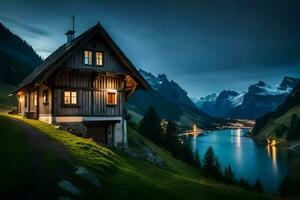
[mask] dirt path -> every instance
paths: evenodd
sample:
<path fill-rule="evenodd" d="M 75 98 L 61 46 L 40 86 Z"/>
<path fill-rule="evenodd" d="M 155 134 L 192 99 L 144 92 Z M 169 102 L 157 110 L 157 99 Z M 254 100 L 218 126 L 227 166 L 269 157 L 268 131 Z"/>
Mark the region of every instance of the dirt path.
<path fill-rule="evenodd" d="M 44 164 L 44 159 L 45 151 L 51 151 L 56 155 L 69 163 L 72 163 L 71 159 L 63 145 L 53 140 L 49 136 L 35 128 L 17 119 L 13 118 L 7 118 L 18 124 L 19 127 L 21 128 L 28 139 L 28 143 L 33 147 L 34 153 L 33 163 L 32 164 L 36 173 L 36 178 L 33 178 L 32 182 L 27 184 L 33 184 L 34 191 L 30 191 L 26 194 L 18 194 L 12 199 L 48 199 L 50 195 L 49 181 L 53 177 L 49 177 L 49 174 L 45 168 Z M 55 175 L 63 179 L 71 170 L 69 167 L 62 165 L 58 164 L 58 168 Z"/>

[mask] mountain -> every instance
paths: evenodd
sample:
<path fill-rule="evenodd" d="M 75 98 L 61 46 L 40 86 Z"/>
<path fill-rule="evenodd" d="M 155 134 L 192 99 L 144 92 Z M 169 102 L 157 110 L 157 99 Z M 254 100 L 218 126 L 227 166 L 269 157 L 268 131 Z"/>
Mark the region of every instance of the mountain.
<path fill-rule="evenodd" d="M 258 118 L 252 132 L 253 136 L 260 140 L 265 140 L 268 138 L 279 138 L 287 140 L 300 139 L 300 84 L 295 87 L 292 91 L 287 97 L 283 104 L 282 104 L 274 111 L 266 114 L 262 117 Z"/>
<path fill-rule="evenodd" d="M 199 126 L 206 128 L 212 128 L 214 123 L 218 123 L 220 121 L 199 110 L 199 109 L 188 96 L 186 91 L 177 84 L 176 82 L 168 80 L 167 75 L 161 74 L 156 77 L 152 74 L 146 71 L 140 70 L 140 72 L 145 79 L 149 82 L 153 89 L 152 91 L 136 91 L 127 103 L 127 108 L 131 111 L 133 111 L 141 115 L 145 113 L 150 105 L 154 106 L 156 110 L 161 118 L 168 119 L 176 121 L 183 126 L 191 127 L 195 123 Z"/>
<path fill-rule="evenodd" d="M 193 102 L 188 96 L 186 91 L 180 87 L 177 83 L 173 81 L 169 81 L 166 75 L 164 74 L 160 74 L 156 77 L 150 73 L 142 70 L 140 69 L 139 71 L 145 79 L 149 82 L 153 89 L 159 93 L 168 100 L 177 104 L 179 104 L 177 103 L 195 108 L 196 108 L 196 106 Z"/>
<path fill-rule="evenodd" d="M 212 106 L 215 102 L 218 96 L 219 95 L 214 93 L 209 95 L 205 96 L 207 97 L 202 97 L 199 99 L 192 98 L 194 99 L 192 99 L 196 106 L 200 108 L 209 108 L 211 104 Z M 202 111 L 206 112 L 205 110 Z"/>
<path fill-rule="evenodd" d="M 37 66 L 42 62 L 42 60 L 33 49 L 33 48 L 18 36 L 14 34 L 7 28 L 4 25 L 0 23 L 0 81 L 12 85 L 17 85 L 22 80 Z"/>
<path fill-rule="evenodd" d="M 259 82 L 248 87 L 248 91 L 244 93 L 240 93 L 233 91 L 229 91 L 225 90 L 220 93 L 215 100 L 208 103 L 199 104 L 197 100 L 194 101 L 201 110 L 213 116 L 218 117 L 242 118 L 249 119 L 255 119 L 262 116 L 267 113 L 273 111 L 281 104 L 296 85 L 300 83 L 300 78 L 294 78 L 285 76 L 280 84 L 275 86 L 271 86 L 262 81 Z"/>

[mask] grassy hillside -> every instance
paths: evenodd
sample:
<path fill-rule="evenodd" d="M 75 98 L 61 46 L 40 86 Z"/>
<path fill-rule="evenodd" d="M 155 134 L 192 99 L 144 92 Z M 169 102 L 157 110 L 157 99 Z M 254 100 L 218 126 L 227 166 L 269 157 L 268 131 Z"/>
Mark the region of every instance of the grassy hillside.
<path fill-rule="evenodd" d="M 15 88 L 15 86 L 10 85 L 0 81 L 0 111 L 2 110 L 6 110 L 10 108 L 11 106 L 15 106 L 16 104 L 16 98 L 14 97 L 8 97 L 8 95 L 12 93 Z"/>
<path fill-rule="evenodd" d="M 293 90 L 282 105 L 279 106 L 274 112 L 268 113 L 262 117 L 257 119 L 254 127 L 252 133 L 257 139 L 261 140 L 265 140 L 268 138 L 275 138 L 280 139 L 278 140 L 282 142 L 287 139 L 292 140 L 296 139 L 300 137 L 299 131 L 295 130 L 295 123 L 293 128 L 291 125 L 291 121 L 294 114 L 299 117 L 300 115 L 300 84 L 293 89 Z M 291 138 L 291 129 L 293 130 L 295 135 Z M 300 121 L 296 123 L 300 123 Z"/>
<path fill-rule="evenodd" d="M 276 129 L 278 126 L 283 124 L 284 125 L 289 128 L 289 127 L 291 123 L 291 119 L 293 114 L 298 114 L 296 115 L 300 116 L 300 105 L 289 110 L 281 116 L 277 118 L 270 120 L 261 130 L 258 135 L 257 134 L 258 139 L 262 140 L 268 138 L 275 138 L 276 136 Z M 282 140 L 284 140 L 285 135 L 284 134 Z"/>
<path fill-rule="evenodd" d="M 50 166 L 51 169 L 72 165 L 85 167 L 92 172 L 100 179 L 102 186 L 100 191 L 80 181 L 71 174 L 66 174 L 65 178 L 72 181 L 76 185 L 83 191 L 81 198 L 95 199 L 101 197 L 101 199 L 186 199 L 248 199 L 267 199 L 265 196 L 248 192 L 238 189 L 217 184 L 203 179 L 197 170 L 180 161 L 173 159 L 168 152 L 161 149 L 131 129 L 129 129 L 129 144 L 133 144 L 141 141 L 164 160 L 164 168 L 157 167 L 147 161 L 131 157 L 119 151 L 107 149 L 89 140 L 78 137 L 39 121 L 34 120 L 24 119 L 16 117 L 43 132 L 49 139 L 49 141 L 55 141 L 64 146 L 71 158 L 70 161 L 60 162 L 61 155 L 57 154 L 53 155 L 46 150 L 41 152 L 47 156 L 42 157 L 45 163 L 45 167 Z M 7 183 L 10 179 L 15 180 L 24 177 L 18 181 L 11 181 L 7 188 L 13 188 L 21 182 L 23 183 L 32 180 L 27 174 L 33 172 L 30 166 L 31 159 L 35 153 L 31 148 L 28 141 L 24 140 L 24 135 L 16 122 L 9 120 L 7 115 L 0 115 L 0 133 L 1 140 L 6 145 L 0 145 L 1 158 L 7 158 L 1 161 L 1 167 L 6 166 L 5 173 L 1 173 L 1 186 Z M 53 170 L 49 170 L 51 177 L 51 188 L 53 187 L 53 197 L 64 193 L 55 187 L 55 180 L 58 181 L 60 177 L 54 176 Z M 78 197 L 67 194 L 63 194 L 77 200 Z M 6 157 L 14 155 L 12 160 Z M 23 165 L 29 168 L 25 171 Z M 68 173 L 73 173 L 69 169 Z"/>

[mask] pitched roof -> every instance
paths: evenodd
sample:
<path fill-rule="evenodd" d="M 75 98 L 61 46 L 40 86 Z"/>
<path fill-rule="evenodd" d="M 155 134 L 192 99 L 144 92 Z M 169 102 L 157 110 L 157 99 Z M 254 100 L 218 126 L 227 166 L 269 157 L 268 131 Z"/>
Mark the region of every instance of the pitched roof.
<path fill-rule="evenodd" d="M 42 80 L 54 71 L 58 67 L 61 62 L 65 60 L 65 56 L 72 52 L 76 50 L 79 44 L 84 43 L 90 39 L 95 33 L 100 33 L 103 37 L 108 43 L 113 50 L 126 64 L 131 74 L 130 74 L 139 84 L 142 88 L 148 90 L 152 88 L 148 83 L 142 76 L 131 62 L 122 51 L 100 24 L 101 23 L 97 23 L 97 24 L 86 31 L 77 37 L 70 43 L 66 43 L 58 48 L 50 55 L 45 59 L 43 63 L 36 68 L 25 78 L 16 91 L 27 87 Z"/>

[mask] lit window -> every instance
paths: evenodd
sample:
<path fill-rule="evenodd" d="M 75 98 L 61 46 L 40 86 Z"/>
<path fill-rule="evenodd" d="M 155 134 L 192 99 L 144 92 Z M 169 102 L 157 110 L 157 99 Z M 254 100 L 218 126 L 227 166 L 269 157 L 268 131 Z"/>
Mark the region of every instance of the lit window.
<path fill-rule="evenodd" d="M 71 92 L 71 104 L 77 104 L 77 92 Z"/>
<path fill-rule="evenodd" d="M 34 94 L 34 101 L 33 99 L 34 103 L 33 101 L 34 106 L 37 106 L 37 94 Z"/>
<path fill-rule="evenodd" d="M 77 92 L 73 91 L 64 91 L 64 104 L 77 104 Z"/>
<path fill-rule="evenodd" d="M 85 51 L 84 54 L 84 63 L 87 65 L 92 65 L 92 51 Z"/>
<path fill-rule="evenodd" d="M 99 66 L 103 66 L 103 53 L 101 52 L 96 52 L 96 65 Z"/>
<path fill-rule="evenodd" d="M 48 103 L 48 90 L 43 90 L 43 103 Z"/>
<path fill-rule="evenodd" d="M 110 105 L 116 105 L 116 92 L 108 92 L 107 97 L 107 104 Z"/>

